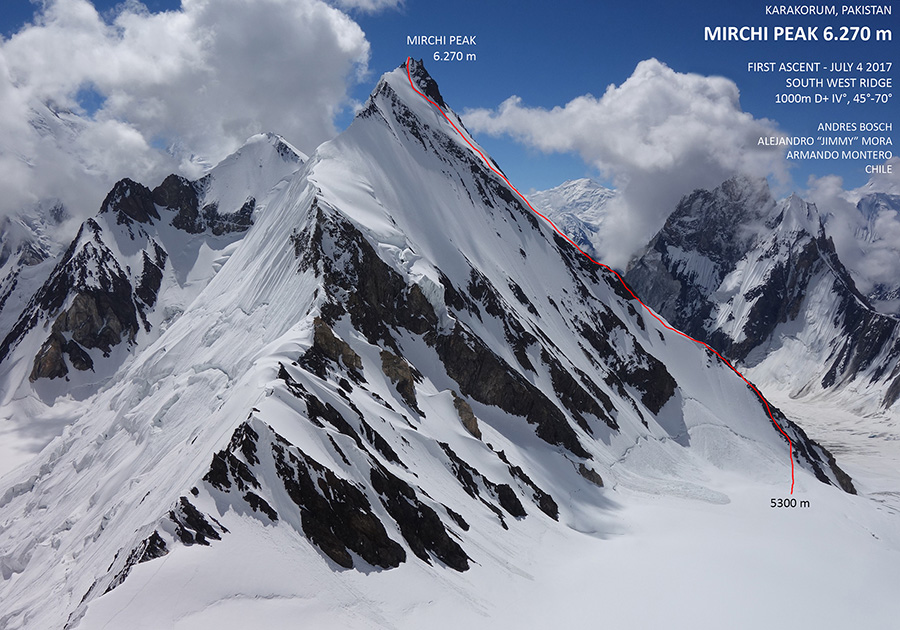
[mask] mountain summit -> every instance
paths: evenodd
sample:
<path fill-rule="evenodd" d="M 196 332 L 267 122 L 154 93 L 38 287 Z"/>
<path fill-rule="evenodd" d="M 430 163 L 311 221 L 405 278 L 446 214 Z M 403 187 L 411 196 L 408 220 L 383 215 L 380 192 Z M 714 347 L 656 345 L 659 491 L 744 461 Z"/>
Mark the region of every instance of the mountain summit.
<path fill-rule="evenodd" d="M 467 134 L 420 63 L 385 74 L 347 131 L 323 145 L 295 172 L 283 173 L 277 161 L 259 165 L 268 189 L 242 223 L 229 219 L 239 195 L 207 214 L 211 191 L 248 190 L 235 174 L 203 184 L 174 180 L 151 192 L 132 182 L 120 183 L 56 268 L 49 285 L 80 255 L 93 257 L 76 272 L 85 289 L 48 294 L 25 337 L 56 339 L 63 351 L 73 340 L 98 363 L 70 325 L 78 296 L 88 294 L 100 313 L 107 276 L 136 312 L 118 336 L 135 346 L 102 387 L 63 404 L 71 426 L 33 461 L 6 477 L 0 506 L 2 627 L 100 627 L 131 622 L 160 627 L 218 618 L 222 602 L 317 599 L 310 618 L 379 598 L 397 602 L 439 590 L 469 601 L 480 600 L 478 585 L 529 579 L 529 556 L 547 541 L 611 533 L 621 496 L 674 496 L 714 507 L 730 502 L 721 480 L 735 478 L 788 491 L 793 455 L 799 488 L 831 485 L 853 493 L 853 484 L 827 452 L 775 410 L 775 416 L 794 443 L 793 454 L 753 389 L 711 353 L 647 316 L 614 275 L 593 264 L 535 216 L 410 83 L 410 79 Z M 217 260 L 215 273 L 167 319 L 157 314 L 166 277 L 179 278 L 178 250 L 156 234 L 212 243 L 218 225 L 244 228 Z M 41 373 L 28 388 L 65 380 Z M 141 297 L 149 274 L 157 302 Z M 392 624 L 373 603 L 374 625 Z M 155 333 L 140 344 L 147 323 Z"/>

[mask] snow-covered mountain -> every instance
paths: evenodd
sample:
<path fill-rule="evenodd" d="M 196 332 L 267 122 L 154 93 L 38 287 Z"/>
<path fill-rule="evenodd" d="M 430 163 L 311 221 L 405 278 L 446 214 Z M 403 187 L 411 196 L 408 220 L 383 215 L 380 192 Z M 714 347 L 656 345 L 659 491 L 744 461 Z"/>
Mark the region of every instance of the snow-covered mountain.
<path fill-rule="evenodd" d="M 27 211 L 0 219 L 0 335 L 5 336 L 14 324 L 16 318 L 23 308 L 24 304 L 46 279 L 55 261 L 66 247 L 60 240 L 59 226 L 69 217 L 65 207 L 56 199 L 35 206 Z"/>
<path fill-rule="evenodd" d="M 615 195 L 615 191 L 604 187 L 587 178 L 567 181 L 556 187 L 547 190 L 530 193 L 528 197 L 533 206 L 556 225 L 564 233 L 571 238 L 582 250 L 593 258 L 597 259 L 597 252 L 602 250 L 600 238 L 606 214 L 606 205 Z"/>
<path fill-rule="evenodd" d="M 83 401 L 59 398 L 69 427 L 31 462 L 4 477 L 0 498 L 0 628 L 290 627 L 301 619 L 317 627 L 441 626 L 489 625 L 495 599 L 516 592 L 504 584 L 553 583 L 557 549 L 595 548 L 617 532 L 616 518 L 639 517 L 622 506 L 637 495 L 657 502 L 676 497 L 709 510 L 729 503 L 725 488 L 754 486 L 759 496 L 788 492 L 795 458 L 797 491 L 817 493 L 825 505 L 851 505 L 853 485 L 829 454 L 774 408 L 772 413 L 794 444 L 793 454 L 754 389 L 710 352 L 647 315 L 613 274 L 591 263 L 535 216 L 467 144 L 474 143 L 420 62 L 385 74 L 350 127 L 285 179 L 261 164 L 274 186 L 252 214 L 244 202 L 239 174 L 198 184 L 170 178 L 153 192 L 129 180 L 118 184 L 53 272 L 74 290 L 39 292 L 4 361 L 26 366 L 2 375 L 25 388 L 58 383 L 33 354 L 57 340 L 71 379 L 84 355 L 96 366 L 120 347 L 132 346 L 131 357 Z M 105 314 L 87 342 L 69 322 L 92 305 Z M 201 287 L 187 295 L 191 277 L 175 258 L 209 261 Z M 849 539 L 870 541 L 870 530 L 852 530 Z M 118 346 L 107 331 L 115 315 Z M 429 609 L 438 592 L 448 604 Z M 183 311 L 169 319 L 163 303 Z M 239 239 L 227 227 L 246 228 Z"/>
<path fill-rule="evenodd" d="M 838 256 L 817 208 L 796 196 L 777 203 L 764 180 L 737 177 L 712 191 L 699 190 L 684 198 L 642 256 L 630 266 L 626 279 L 638 295 L 670 322 L 749 368 L 748 375 L 766 391 L 785 390 L 792 398 L 835 393 L 852 409 L 867 413 L 895 405 L 900 395 L 900 329 L 897 318 L 879 313 L 857 289 L 852 276 Z"/>
<path fill-rule="evenodd" d="M 300 167 L 306 158 L 277 135 L 257 135 L 202 178 L 193 182 L 172 174 L 152 191 L 139 183 L 123 179 L 109 192 L 98 214 L 82 224 L 76 237 L 65 250 L 39 237 L 41 224 L 31 221 L 33 238 L 16 237 L 27 225 L 6 221 L 3 233 L 3 252 L 11 251 L 4 268 L 4 299 L 0 307 L 0 321 L 6 323 L 0 348 L 0 401 L 6 408 L 6 419 L 0 422 L 0 431 L 16 433 L 15 426 L 31 427 L 58 398 L 85 399 L 102 387 L 121 365 L 151 343 L 187 308 L 227 259 L 250 226 L 273 186 Z M 49 422 L 44 437 L 30 441 L 24 450 L 32 451 L 60 431 L 59 423 Z M 5 445 L 3 472 L 19 460 L 11 450 L 12 436 Z"/>

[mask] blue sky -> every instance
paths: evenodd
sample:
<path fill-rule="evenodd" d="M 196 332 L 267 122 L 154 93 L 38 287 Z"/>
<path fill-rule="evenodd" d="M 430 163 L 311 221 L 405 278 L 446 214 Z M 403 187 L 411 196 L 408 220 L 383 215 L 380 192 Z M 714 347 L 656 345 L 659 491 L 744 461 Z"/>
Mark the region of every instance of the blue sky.
<path fill-rule="evenodd" d="M 774 104 L 774 95 L 786 75 L 747 73 L 748 60 L 808 61 L 899 61 L 896 43 L 870 42 L 703 42 L 704 25 L 800 25 L 815 26 L 862 25 L 891 29 L 897 18 L 827 18 L 765 16 L 763 1 L 727 3 L 704 0 L 688 2 L 589 2 L 566 0 L 551 2 L 483 2 L 466 0 L 449 3 L 409 1 L 403 10 L 357 18 L 373 43 L 372 68 L 390 67 L 406 54 L 426 57 L 426 63 L 439 82 L 449 103 L 457 110 L 469 107 L 494 107 L 514 93 L 531 107 L 553 108 L 587 92 L 599 97 L 610 83 L 622 84 L 640 61 L 654 56 L 676 71 L 728 77 L 740 88 L 742 108 L 756 117 L 774 119 L 785 133 L 815 136 L 815 124 L 820 120 L 897 120 L 897 103 L 867 106 Z M 519 147 L 481 136 L 479 140 L 486 145 L 514 179 L 524 179 L 540 189 L 585 167 L 578 158 L 543 157 L 531 150 L 524 155 Z M 477 33 L 477 62 L 427 63 L 431 47 L 407 47 L 405 34 L 416 33 Z M 802 186 L 809 174 L 823 175 L 833 172 L 843 175 L 848 185 L 859 185 L 868 178 L 860 163 L 831 163 L 799 163 L 794 169 L 795 181 Z"/>
<path fill-rule="evenodd" d="M 448 103 L 458 111 L 481 108 L 492 111 L 513 94 L 521 98 L 522 107 L 552 109 L 588 93 L 600 98 L 608 85 L 626 82 L 640 60 L 654 57 L 678 73 L 726 76 L 740 89 L 740 106 L 756 119 L 771 118 L 784 133 L 815 136 L 818 121 L 843 120 L 897 121 L 896 100 L 888 105 L 869 104 L 864 106 L 776 104 L 773 98 L 786 74 L 748 74 L 747 61 L 817 61 L 827 65 L 834 61 L 898 61 L 894 43 L 807 42 L 703 42 L 704 25 L 804 25 L 808 26 L 869 25 L 873 28 L 893 28 L 897 17 L 815 18 L 764 15 L 765 2 L 722 3 L 703 0 L 686 3 L 658 2 L 588 2 L 568 0 L 541 2 L 452 1 L 407 0 L 399 6 L 372 13 L 351 9 L 347 12 L 361 26 L 371 47 L 368 79 L 350 86 L 350 96 L 363 100 L 379 74 L 396 66 L 409 55 L 425 58 L 427 67 L 438 81 Z M 476 133 L 477 138 L 502 165 L 513 182 L 526 189 L 550 187 L 570 178 L 597 174 L 594 164 L 572 152 L 545 153 L 533 143 L 512 141 L 509 134 Z M 407 45 L 406 36 L 418 34 L 477 34 L 477 46 L 459 50 L 477 53 L 477 61 L 436 63 L 430 60 L 436 47 Z M 859 186 L 867 180 L 862 162 L 802 162 L 791 167 L 792 187 L 803 188 L 809 175 L 841 174 L 847 187 Z M 37 7 L 26 0 L 5 0 L 0 22 L 0 30 L 7 38 L 29 20 Z M 180 8 L 179 0 L 144 0 L 151 12 Z M 346 109 L 333 120 L 338 129 L 349 123 L 352 113 Z M 93 3 L 101 13 L 111 10 L 117 2 L 98 0 Z M 97 107 L 91 89 L 82 92 L 85 106 Z"/>

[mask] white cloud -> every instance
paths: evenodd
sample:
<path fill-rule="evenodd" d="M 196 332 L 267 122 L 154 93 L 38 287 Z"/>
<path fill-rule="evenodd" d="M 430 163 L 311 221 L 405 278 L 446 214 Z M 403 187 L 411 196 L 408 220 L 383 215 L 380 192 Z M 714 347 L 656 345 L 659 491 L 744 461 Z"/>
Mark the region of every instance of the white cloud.
<path fill-rule="evenodd" d="M 387 9 L 395 9 L 403 6 L 405 0 L 334 0 L 335 5 L 348 10 L 357 9 L 363 11 L 372 13 Z"/>
<path fill-rule="evenodd" d="M 715 187 L 736 172 L 753 175 L 787 177 L 783 152 L 757 147 L 760 136 L 780 135 L 772 121 L 755 118 L 740 108 L 738 87 L 729 79 L 676 72 L 654 58 L 640 62 L 631 76 L 619 86 L 610 85 L 600 99 L 590 95 L 577 97 L 564 106 L 547 109 L 526 107 L 517 96 L 504 101 L 496 111 L 480 109 L 464 112 L 468 129 L 496 136 L 506 134 L 524 144 L 546 152 L 573 152 L 613 180 L 621 194 L 612 202 L 602 250 L 604 261 L 621 268 L 656 232 L 682 196 L 697 187 Z"/>
<path fill-rule="evenodd" d="M 805 195 L 816 204 L 826 222 L 826 232 L 833 240 L 839 258 L 850 271 L 859 290 L 866 295 L 878 287 L 889 290 L 900 286 L 900 208 L 896 203 L 879 205 L 864 202 L 858 205 L 862 198 L 873 193 L 900 194 L 900 158 L 894 157 L 886 163 L 893 165 L 892 174 L 874 174 L 863 187 L 851 190 L 844 190 L 842 177 L 832 175 L 820 178 L 810 177 Z M 900 300 L 887 300 L 881 308 L 889 312 L 900 313 Z"/>
<path fill-rule="evenodd" d="M 135 0 L 124 3 L 105 20 L 87 0 L 48 0 L 34 22 L 0 44 L 0 214 L 15 211 L 43 197 L 60 197 L 79 214 L 94 213 L 113 182 L 125 175 L 151 184 L 172 170 L 198 176 L 199 164 L 215 163 L 257 131 L 279 132 L 307 153 L 335 134 L 334 116 L 349 104 L 348 87 L 366 74 L 370 47 L 360 27 L 343 12 L 320 0 L 183 0 L 181 10 L 153 14 Z M 102 103 L 97 111 L 85 111 L 77 96 L 86 89 L 98 94 Z M 176 147 L 175 156 L 162 149 Z"/>

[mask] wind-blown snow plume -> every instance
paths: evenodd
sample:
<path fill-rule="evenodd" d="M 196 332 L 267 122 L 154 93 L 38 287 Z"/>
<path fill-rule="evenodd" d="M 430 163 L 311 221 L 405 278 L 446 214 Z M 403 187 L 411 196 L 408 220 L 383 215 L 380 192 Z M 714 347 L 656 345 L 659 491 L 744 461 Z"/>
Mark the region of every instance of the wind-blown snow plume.
<path fill-rule="evenodd" d="M 736 172 L 758 175 L 785 175 L 785 166 L 781 152 L 756 148 L 759 136 L 779 135 L 772 120 L 758 119 L 740 109 L 738 86 L 726 78 L 676 72 L 654 58 L 640 62 L 631 76 L 619 86 L 610 85 L 600 98 L 587 94 L 550 110 L 528 107 L 517 96 L 510 97 L 495 110 L 478 109 L 465 111 L 466 124 L 471 130 L 496 136 L 506 134 L 522 143 L 545 152 L 573 152 L 614 180 L 621 195 L 611 203 L 607 236 L 601 256 L 612 265 L 624 266 L 633 254 L 661 225 L 670 210 L 687 190 L 717 184 Z"/>

